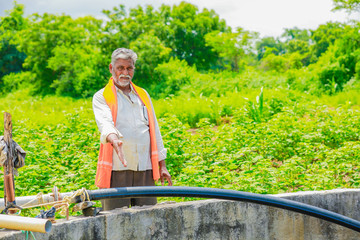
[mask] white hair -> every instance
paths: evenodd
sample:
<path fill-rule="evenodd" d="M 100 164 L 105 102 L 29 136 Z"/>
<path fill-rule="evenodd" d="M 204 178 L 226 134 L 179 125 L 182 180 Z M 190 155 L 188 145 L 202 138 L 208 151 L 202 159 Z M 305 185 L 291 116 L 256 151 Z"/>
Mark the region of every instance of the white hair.
<path fill-rule="evenodd" d="M 133 50 L 124 48 L 119 48 L 115 50 L 114 50 L 111 56 L 111 63 L 113 66 L 118 59 L 124 59 L 126 60 L 131 59 L 131 61 L 132 59 L 134 66 L 137 59 L 137 55 Z"/>

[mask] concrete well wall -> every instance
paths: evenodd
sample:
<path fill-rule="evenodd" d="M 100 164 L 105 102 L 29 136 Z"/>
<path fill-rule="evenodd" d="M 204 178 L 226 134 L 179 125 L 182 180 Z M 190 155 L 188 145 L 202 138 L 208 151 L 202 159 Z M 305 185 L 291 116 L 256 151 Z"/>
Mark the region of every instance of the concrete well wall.
<path fill-rule="evenodd" d="M 34 233 L 36 240 L 64 239 L 68 240 L 115 239 L 129 239 L 134 240 L 139 239 L 202 239 L 206 240 L 217 239 L 244 239 L 248 240 L 267 239 L 271 240 L 280 239 L 289 240 L 293 239 L 356 240 L 360 239 L 360 233 L 329 222 L 286 210 L 249 203 L 223 200 L 216 200 L 210 199 L 198 201 L 179 203 L 167 203 L 149 207 L 141 207 L 118 209 L 102 213 L 95 217 L 72 217 L 69 221 L 61 220 L 54 224 L 50 233 Z M 360 221 L 360 190 L 348 189 L 312 192 L 301 192 L 288 194 L 274 195 L 330 210 Z M 0 230 L 0 239 L 7 240 L 19 240 L 25 239 L 25 234 L 19 231 Z"/>

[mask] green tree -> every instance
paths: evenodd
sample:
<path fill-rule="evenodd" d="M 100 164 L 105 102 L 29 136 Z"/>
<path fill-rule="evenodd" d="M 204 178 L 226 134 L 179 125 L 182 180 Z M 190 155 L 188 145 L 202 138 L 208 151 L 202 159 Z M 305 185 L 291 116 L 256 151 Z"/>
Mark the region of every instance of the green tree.
<path fill-rule="evenodd" d="M 157 11 L 149 4 L 144 8 L 140 6 L 131 9 L 128 14 L 123 4 L 118 7 L 115 7 L 111 10 L 104 10 L 103 12 L 109 20 L 103 29 L 101 45 L 102 52 L 105 54 L 109 54 L 115 49 L 121 47 L 129 48 L 131 43 L 137 39 L 142 35 L 155 31 L 158 38 L 163 41 L 169 37 L 170 6 L 162 5 Z"/>
<path fill-rule="evenodd" d="M 158 65 L 155 69 L 155 72 L 159 75 L 160 81 L 156 84 L 152 86 L 151 91 L 157 94 L 152 94 L 156 98 L 164 98 L 170 95 L 175 95 L 183 87 L 187 85 L 191 84 L 191 80 L 194 79 L 197 73 L 196 69 L 194 67 L 190 67 L 185 60 L 181 60 L 172 58 L 168 61 Z"/>
<path fill-rule="evenodd" d="M 53 80 L 50 86 L 53 89 L 55 89 L 55 93 L 59 95 L 63 95 L 75 97 L 87 97 L 91 96 L 100 88 L 105 85 L 109 73 L 106 67 L 98 67 L 103 65 L 103 58 L 99 49 L 93 45 L 67 44 L 63 44 L 55 47 L 52 51 L 52 57 L 49 58 L 46 66 L 57 74 L 57 78 Z"/>
<path fill-rule="evenodd" d="M 212 67 L 216 67 L 218 56 L 217 52 L 212 51 L 211 47 L 206 45 L 205 36 L 207 34 L 214 31 L 225 32 L 230 32 L 230 28 L 227 27 L 225 21 L 220 19 L 218 15 L 212 10 L 204 9 L 200 13 L 197 7 L 189 3 L 182 2 L 177 6 L 173 7 L 170 15 L 171 19 L 169 26 L 171 30 L 170 34 L 166 42 L 168 47 L 173 49 L 171 56 L 175 57 L 181 60 L 186 60 L 190 66 L 195 65 L 199 70 L 208 69 Z"/>
<path fill-rule="evenodd" d="M 310 30 L 306 29 L 300 29 L 296 27 L 295 28 L 289 29 L 285 29 L 284 33 L 282 35 L 283 40 L 284 38 L 285 50 L 285 54 L 287 54 L 290 60 L 291 59 L 296 59 L 297 64 L 289 64 L 292 66 L 296 66 L 297 69 L 299 61 L 298 63 L 299 58 L 302 60 L 300 61 L 304 67 L 311 63 L 311 56 L 310 47 L 312 43 L 311 38 L 311 34 Z"/>
<path fill-rule="evenodd" d="M 344 32 L 341 37 L 335 41 L 333 45 L 331 45 L 325 53 L 321 55 L 318 62 L 311 67 L 316 73 L 320 83 L 324 90 L 332 92 L 336 85 L 336 90 L 342 90 L 343 86 L 352 78 L 358 81 L 360 80 L 359 75 L 360 77 L 360 23 L 358 22 L 351 25 L 345 25 Z"/>
<path fill-rule="evenodd" d="M 316 30 L 312 30 L 311 33 L 311 38 L 313 42 L 313 44 L 311 47 L 311 51 L 314 55 L 317 58 L 321 56 L 329 47 L 330 45 L 334 44 L 335 40 L 341 38 L 341 37 L 344 33 L 344 26 L 346 25 L 338 22 L 327 22 L 329 23 L 319 25 L 319 26 Z"/>
<path fill-rule="evenodd" d="M 224 32 L 214 31 L 205 35 L 206 45 L 212 47 L 213 51 L 217 52 L 224 61 L 229 63 L 227 67 L 234 71 L 239 71 L 240 67 L 244 64 L 244 59 L 245 55 L 249 53 L 252 49 L 252 41 L 257 35 L 248 31 L 246 31 L 241 28 L 237 28 L 237 32 Z"/>
<path fill-rule="evenodd" d="M 79 82 L 88 82 L 86 88 L 90 91 L 84 95 L 88 95 L 95 91 L 95 85 L 102 86 L 105 82 L 107 77 L 103 74 L 104 70 L 100 52 L 97 47 L 99 31 L 101 30 L 102 21 L 91 17 L 84 17 L 73 20 L 70 16 L 63 15 L 59 16 L 45 13 L 42 17 L 38 14 L 33 14 L 29 27 L 19 32 L 21 38 L 16 39 L 20 50 L 24 52 L 27 56 L 24 63 L 24 67 L 36 75 L 36 80 L 33 84 L 35 93 L 55 93 L 74 96 L 82 96 L 85 86 L 79 88 Z"/>
<path fill-rule="evenodd" d="M 206 46 L 205 35 L 213 31 L 217 31 L 222 32 L 230 30 L 214 11 L 205 9 L 201 13 L 197 7 L 189 3 L 182 2 L 178 5 L 171 6 L 163 5 L 157 10 L 150 6 L 143 7 L 139 6 L 132 9 L 127 13 L 124 6 L 117 7 L 110 10 L 103 11 L 109 19 L 104 28 L 101 44 L 101 48 L 104 55 L 108 54 L 118 47 L 133 47 L 140 44 L 152 48 L 150 43 L 145 44 L 143 39 L 148 38 L 155 44 L 153 54 L 162 49 L 171 49 L 169 56 L 177 59 L 184 60 L 191 66 L 195 65 L 199 69 L 204 69 L 215 68 L 219 57 L 217 53 L 212 51 L 211 47 Z M 139 66 L 137 66 L 137 77 L 141 77 L 145 81 L 149 83 L 157 81 L 157 76 L 153 74 L 153 70 L 144 66 L 156 66 L 164 61 L 162 54 L 159 58 L 153 55 L 153 59 L 149 58 L 145 62 L 139 58 Z M 152 51 L 143 49 L 136 48 L 142 51 Z"/>
<path fill-rule="evenodd" d="M 288 41 L 286 45 L 286 49 L 288 53 L 300 52 L 298 53 L 303 54 L 310 52 L 309 51 L 309 47 L 310 47 L 308 42 L 306 41 L 295 39 Z"/>
<path fill-rule="evenodd" d="M 171 49 L 164 46 L 164 43 L 156 36 L 154 31 L 141 35 L 134 41 L 130 43 L 130 48 L 136 52 L 138 56 L 138 59 L 136 63 L 136 71 L 135 78 L 137 83 L 141 85 L 151 85 L 152 83 L 157 84 L 159 78 L 156 74 L 155 69 L 158 65 L 163 63 L 169 60 L 169 56 Z"/>
<path fill-rule="evenodd" d="M 12 73 L 18 73 L 23 69 L 22 65 L 26 57 L 26 55 L 18 50 L 13 40 L 21 36 L 16 34 L 23 29 L 27 28 L 28 23 L 27 19 L 23 17 L 24 13 L 24 6 L 15 2 L 14 3 L 14 7 L 12 10 L 8 11 L 6 17 L 1 17 L 0 22 L 0 86 L 4 86 L 2 79 L 5 75 Z"/>
<path fill-rule="evenodd" d="M 277 72 L 283 72 L 287 71 L 290 67 L 290 62 L 288 58 L 284 57 L 284 55 L 276 55 L 272 53 L 269 54 L 265 56 L 267 57 L 262 58 L 260 68 L 267 71 L 272 70 L 273 70 Z"/>
<path fill-rule="evenodd" d="M 103 13 L 107 16 L 108 20 L 102 30 L 102 33 L 100 37 L 101 41 L 100 42 L 100 46 L 102 53 L 108 55 L 112 53 L 116 49 L 120 47 L 129 47 L 129 39 L 128 32 L 125 31 L 124 26 L 124 20 L 127 16 L 126 10 L 124 5 L 120 5 L 119 7 L 115 7 L 111 10 L 103 10 Z M 109 57 L 108 63 L 110 63 L 110 59 Z"/>
<path fill-rule="evenodd" d="M 292 28 L 286 28 L 281 36 L 284 38 L 285 42 L 287 42 L 293 40 L 299 40 L 307 42 L 310 40 L 311 33 L 310 30 L 304 29 L 300 29 L 296 27 Z"/>
<path fill-rule="evenodd" d="M 349 12 L 355 11 L 359 11 L 360 9 L 360 0 L 333 0 L 335 6 L 333 10 L 340 10 L 344 9 L 348 11 Z"/>
<path fill-rule="evenodd" d="M 257 58 L 259 60 L 261 60 L 264 56 L 266 51 L 269 51 L 266 49 L 271 49 L 272 53 L 276 55 L 282 54 L 285 53 L 285 48 L 284 43 L 279 40 L 278 38 L 270 37 L 266 37 L 262 38 L 256 42 Z"/>

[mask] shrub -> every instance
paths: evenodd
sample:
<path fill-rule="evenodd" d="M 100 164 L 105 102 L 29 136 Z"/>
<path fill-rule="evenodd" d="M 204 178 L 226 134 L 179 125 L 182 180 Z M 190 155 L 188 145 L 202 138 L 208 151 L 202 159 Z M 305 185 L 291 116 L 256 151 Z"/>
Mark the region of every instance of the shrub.
<path fill-rule="evenodd" d="M 155 98 L 162 98 L 167 96 L 176 94 L 183 86 L 190 84 L 191 79 L 197 74 L 195 67 L 190 67 L 185 60 L 180 60 L 172 58 L 169 62 L 158 65 L 155 69 L 155 71 L 160 77 L 160 81 L 151 86 L 151 90 L 152 94 Z"/>
<path fill-rule="evenodd" d="M 25 71 L 26 72 L 11 73 L 3 77 L 3 85 L 1 89 L 1 92 L 6 93 L 15 91 L 21 89 L 25 89 L 25 88 L 29 89 L 33 89 L 33 85 L 36 81 L 36 75 L 33 73 Z"/>

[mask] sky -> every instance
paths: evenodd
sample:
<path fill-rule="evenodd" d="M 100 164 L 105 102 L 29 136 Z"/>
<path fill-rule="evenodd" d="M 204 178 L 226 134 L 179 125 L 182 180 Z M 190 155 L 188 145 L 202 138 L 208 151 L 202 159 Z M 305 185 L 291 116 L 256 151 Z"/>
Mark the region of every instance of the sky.
<path fill-rule="evenodd" d="M 187 2 L 195 4 L 201 12 L 203 8 L 212 9 L 232 28 L 241 27 L 246 30 L 259 32 L 261 37 L 268 36 L 280 36 L 286 28 L 316 29 L 321 24 L 331 21 L 337 21 L 344 22 L 355 18 L 360 19 L 360 14 L 350 16 L 344 11 L 336 12 L 332 12 L 333 4 L 333 0 L 188 0 Z M 132 8 L 141 5 L 143 6 L 151 4 L 156 8 L 164 4 L 170 5 L 179 4 L 182 0 L 80 0 L 17 0 L 18 3 L 25 5 L 25 16 L 36 12 L 42 14 L 45 12 L 56 14 L 63 14 L 70 15 L 75 18 L 87 15 L 91 15 L 98 18 L 105 18 L 101 11 L 104 10 L 110 10 L 114 7 L 123 4 L 128 8 Z M 13 0 L 0 0 L 0 16 L 5 16 L 5 11 L 13 7 Z"/>

